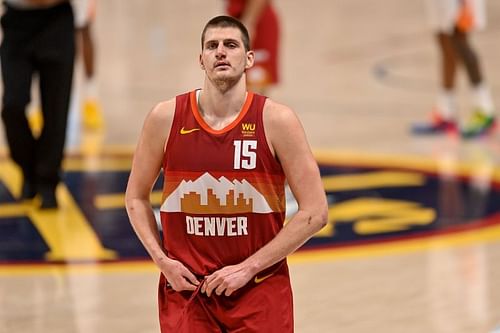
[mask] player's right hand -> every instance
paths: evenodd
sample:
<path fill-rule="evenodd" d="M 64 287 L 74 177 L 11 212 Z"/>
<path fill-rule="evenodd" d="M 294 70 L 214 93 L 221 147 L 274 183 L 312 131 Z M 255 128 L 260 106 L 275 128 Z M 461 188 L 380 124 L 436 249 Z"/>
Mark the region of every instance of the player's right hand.
<path fill-rule="evenodd" d="M 182 263 L 176 260 L 170 259 L 168 261 L 163 263 L 160 268 L 165 277 L 173 290 L 178 291 L 182 291 L 186 290 L 195 291 L 200 282 L 197 279 L 195 275 L 188 270 Z"/>

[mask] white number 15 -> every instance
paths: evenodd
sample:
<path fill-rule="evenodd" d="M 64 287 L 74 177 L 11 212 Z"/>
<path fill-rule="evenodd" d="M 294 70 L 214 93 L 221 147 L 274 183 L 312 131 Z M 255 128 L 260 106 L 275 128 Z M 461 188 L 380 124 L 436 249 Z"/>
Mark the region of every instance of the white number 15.
<path fill-rule="evenodd" d="M 233 144 L 235 148 L 234 153 L 234 169 L 256 169 L 256 158 L 257 140 L 234 140 Z"/>

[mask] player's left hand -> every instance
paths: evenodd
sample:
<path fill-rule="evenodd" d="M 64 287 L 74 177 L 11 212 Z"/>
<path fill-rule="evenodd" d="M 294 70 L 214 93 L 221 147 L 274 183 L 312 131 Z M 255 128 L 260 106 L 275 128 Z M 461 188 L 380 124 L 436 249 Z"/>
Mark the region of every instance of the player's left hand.
<path fill-rule="evenodd" d="M 238 265 L 226 266 L 206 277 L 201 288 L 201 292 L 202 292 L 209 296 L 214 292 L 218 295 L 223 295 L 230 296 L 235 291 L 247 284 L 253 276 L 251 272 L 240 264 Z"/>

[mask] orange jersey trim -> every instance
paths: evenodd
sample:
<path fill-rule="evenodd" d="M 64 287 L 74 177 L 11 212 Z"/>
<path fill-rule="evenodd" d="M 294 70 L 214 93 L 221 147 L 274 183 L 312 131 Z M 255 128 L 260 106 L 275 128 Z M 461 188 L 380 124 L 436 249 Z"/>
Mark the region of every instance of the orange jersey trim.
<path fill-rule="evenodd" d="M 248 111 L 252 102 L 254 94 L 252 92 L 248 92 L 245 102 L 237 118 L 227 126 L 220 130 L 216 130 L 212 128 L 206 123 L 202 117 L 198 108 L 198 104 L 196 98 L 196 90 L 190 93 L 190 99 L 191 109 L 194 116 L 197 121 L 202 128 L 209 133 L 217 135 L 225 133 L 231 130 L 236 127 L 246 114 Z"/>

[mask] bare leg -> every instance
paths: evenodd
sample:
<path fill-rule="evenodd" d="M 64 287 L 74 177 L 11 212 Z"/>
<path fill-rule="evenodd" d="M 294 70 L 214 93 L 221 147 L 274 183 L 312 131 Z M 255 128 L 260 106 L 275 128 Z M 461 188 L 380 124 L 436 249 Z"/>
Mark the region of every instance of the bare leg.
<path fill-rule="evenodd" d="M 80 42 L 79 46 L 81 47 L 81 52 L 82 52 L 85 74 L 85 76 L 88 80 L 94 76 L 94 44 L 90 32 L 90 25 L 86 24 L 84 27 L 77 29 L 78 38 Z"/>
<path fill-rule="evenodd" d="M 455 29 L 453 33 L 450 37 L 451 43 L 457 55 L 463 64 L 466 70 L 470 83 L 474 86 L 481 84 L 483 80 L 483 76 L 482 74 L 478 57 L 475 51 L 471 46 L 468 40 L 468 37 L 466 33 L 457 29 Z"/>
<path fill-rule="evenodd" d="M 456 72 L 457 66 L 457 56 L 455 47 L 451 35 L 441 32 L 437 33 L 437 39 L 440 51 L 441 57 L 441 83 L 443 90 L 454 90 Z"/>

